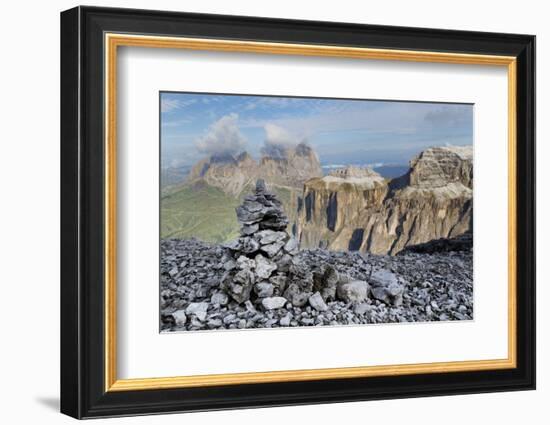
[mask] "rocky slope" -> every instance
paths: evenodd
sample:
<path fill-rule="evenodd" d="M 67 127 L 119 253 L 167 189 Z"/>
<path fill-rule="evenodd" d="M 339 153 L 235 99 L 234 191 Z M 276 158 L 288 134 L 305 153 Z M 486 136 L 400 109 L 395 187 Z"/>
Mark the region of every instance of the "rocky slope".
<path fill-rule="evenodd" d="M 410 171 L 405 175 L 387 182 L 374 171 L 349 168 L 333 172 L 326 177 L 309 179 L 304 185 L 303 204 L 298 213 L 297 234 L 302 248 L 324 247 L 333 250 L 356 250 L 378 254 L 396 254 L 405 247 L 443 238 L 451 238 L 471 230 L 472 224 L 472 198 L 473 168 L 471 147 L 438 147 L 425 150 L 410 161 Z"/>
<path fill-rule="evenodd" d="M 170 331 L 210 329 L 329 325 L 433 320 L 464 320 L 472 318 L 472 266 L 471 249 L 466 248 L 456 252 L 450 247 L 445 254 L 422 254 L 404 253 L 398 257 L 379 257 L 355 253 L 340 253 L 323 250 L 298 250 L 298 241 L 286 232 L 288 220 L 277 197 L 267 190 L 264 181 L 259 179 L 253 194 L 248 195 L 235 211 L 240 225 L 240 236 L 229 244 L 211 246 L 196 240 L 162 240 L 161 248 L 161 329 Z M 349 170 L 360 178 L 365 178 L 367 172 Z"/>
<path fill-rule="evenodd" d="M 196 240 L 172 240 L 161 241 L 161 331 L 264 328 L 309 326 L 372 324 L 376 323 L 468 320 L 473 318 L 472 250 L 428 254 L 408 253 L 397 256 L 381 256 L 356 252 L 334 252 L 318 249 L 300 251 L 296 256 L 299 261 L 316 271 L 324 264 L 329 264 L 340 273 L 368 281 L 375 288 L 372 276 L 376 272 L 391 272 L 404 287 L 401 305 L 396 305 L 374 297 L 372 293 L 361 302 L 346 302 L 337 299 L 325 302 L 326 307 L 318 310 L 309 303 L 297 307 L 288 301 L 268 310 L 258 297 L 240 304 L 219 288 L 225 272 L 223 260 L 225 250 L 220 246 L 212 246 Z"/>

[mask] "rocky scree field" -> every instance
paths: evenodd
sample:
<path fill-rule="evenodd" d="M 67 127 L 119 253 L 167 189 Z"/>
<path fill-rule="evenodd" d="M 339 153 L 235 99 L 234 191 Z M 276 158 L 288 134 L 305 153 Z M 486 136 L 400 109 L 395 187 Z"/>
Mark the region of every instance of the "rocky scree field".
<path fill-rule="evenodd" d="M 253 194 L 246 196 L 236 211 L 240 227 L 240 236 L 232 242 L 222 245 L 208 244 L 195 239 L 161 239 L 161 312 L 160 323 L 161 331 L 172 331 L 263 328 L 405 322 L 464 320 L 473 319 L 472 253 L 471 238 L 462 236 L 458 242 L 443 240 L 417 248 L 409 247 L 395 256 L 377 255 L 361 252 L 340 252 L 321 249 L 298 249 L 298 241 L 286 232 L 288 220 L 277 197 L 268 191 L 263 180 L 258 180 Z"/>

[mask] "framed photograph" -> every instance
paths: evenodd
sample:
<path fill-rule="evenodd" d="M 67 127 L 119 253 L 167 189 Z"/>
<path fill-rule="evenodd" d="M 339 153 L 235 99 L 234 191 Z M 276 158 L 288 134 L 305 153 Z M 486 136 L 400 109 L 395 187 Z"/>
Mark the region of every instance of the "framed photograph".
<path fill-rule="evenodd" d="M 80 418 L 535 389 L 535 36 L 88 7 L 78 7 L 61 13 L 61 190 L 62 194 L 61 369 L 61 412 Z"/>

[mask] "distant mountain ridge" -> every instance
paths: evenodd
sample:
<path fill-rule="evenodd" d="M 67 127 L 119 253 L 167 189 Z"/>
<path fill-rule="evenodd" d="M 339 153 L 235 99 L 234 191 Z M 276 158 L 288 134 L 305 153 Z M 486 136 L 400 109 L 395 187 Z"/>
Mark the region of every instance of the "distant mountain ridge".
<path fill-rule="evenodd" d="M 296 146 L 278 150 L 276 155 L 264 155 L 258 163 L 246 151 L 236 155 L 227 154 L 219 155 L 212 155 L 198 162 L 192 169 L 187 179 L 188 184 L 201 179 L 210 185 L 216 187 L 229 194 L 235 196 L 241 193 L 246 186 L 251 184 L 259 178 L 263 178 L 271 184 L 285 187 L 301 189 L 305 181 L 313 177 L 322 176 L 322 171 L 318 156 L 310 146 L 304 143 L 300 143 Z"/>
<path fill-rule="evenodd" d="M 198 162 L 190 171 L 185 182 L 170 193 L 162 196 L 162 237 L 187 237 L 196 235 L 206 241 L 220 242 L 228 239 L 238 231 L 234 213 L 235 204 L 249 191 L 258 178 L 262 178 L 281 200 L 290 221 L 290 232 L 298 238 L 303 249 L 321 247 L 333 250 L 357 250 L 380 254 L 396 254 L 405 247 L 443 238 L 452 238 L 472 229 L 473 147 L 437 147 L 426 149 L 410 160 L 408 172 L 396 178 L 385 178 L 371 169 L 352 166 L 333 169 L 324 177 L 318 156 L 309 145 L 300 142 L 297 146 L 266 153 L 258 162 L 245 151 L 235 155 L 213 155 Z"/>

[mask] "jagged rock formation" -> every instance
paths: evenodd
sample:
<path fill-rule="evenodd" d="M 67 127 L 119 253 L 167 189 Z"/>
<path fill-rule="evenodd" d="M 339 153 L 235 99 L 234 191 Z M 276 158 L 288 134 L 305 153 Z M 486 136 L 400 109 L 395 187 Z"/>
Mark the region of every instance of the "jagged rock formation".
<path fill-rule="evenodd" d="M 259 172 L 259 176 L 271 184 L 297 188 L 302 189 L 303 185 L 309 178 L 323 175 L 318 156 L 311 147 L 304 143 L 300 143 L 296 147 L 292 148 L 280 149 L 280 155 L 263 156 L 260 161 Z"/>
<path fill-rule="evenodd" d="M 237 195 L 242 192 L 245 188 L 259 178 L 264 179 L 268 184 L 296 188 L 301 190 L 305 181 L 313 177 L 323 175 L 318 156 L 311 147 L 304 143 L 300 143 L 296 146 L 278 150 L 276 155 L 264 155 L 258 164 L 246 151 L 234 156 L 229 154 L 219 155 L 213 155 L 198 162 L 191 171 L 187 181 L 191 183 L 201 180 L 230 194 Z"/>
<path fill-rule="evenodd" d="M 235 196 L 242 192 L 243 188 L 255 180 L 259 173 L 259 165 L 248 153 L 244 152 L 236 156 L 228 154 L 222 155 L 213 155 L 198 162 L 192 169 L 188 177 L 188 181 L 195 184 L 201 180 L 212 186 L 222 189 L 224 192 Z"/>
<path fill-rule="evenodd" d="M 405 247 L 441 238 L 450 238 L 469 231 L 472 226 L 472 196 L 473 168 L 471 147 L 439 147 L 426 150 L 410 161 L 410 171 L 405 175 L 388 182 L 372 170 L 362 170 L 350 167 L 335 171 L 325 177 L 311 179 L 304 184 L 303 207 L 299 212 L 297 231 L 301 248 L 321 247 L 333 250 L 357 250 L 379 254 L 396 254 Z"/>

